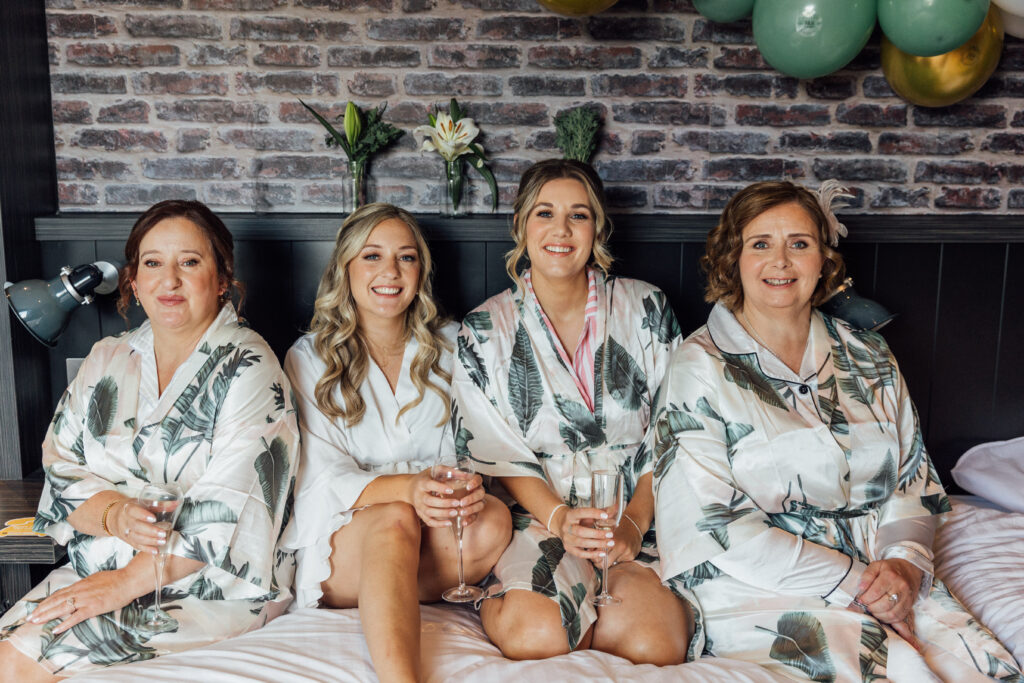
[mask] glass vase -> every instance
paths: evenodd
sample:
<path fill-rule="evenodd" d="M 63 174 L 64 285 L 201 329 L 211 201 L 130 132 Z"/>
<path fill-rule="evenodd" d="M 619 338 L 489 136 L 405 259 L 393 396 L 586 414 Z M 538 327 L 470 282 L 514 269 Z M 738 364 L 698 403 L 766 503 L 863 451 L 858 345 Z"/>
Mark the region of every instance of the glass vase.
<path fill-rule="evenodd" d="M 441 216 L 454 217 L 466 215 L 466 210 L 462 198 L 462 194 L 465 175 L 465 167 L 463 158 L 456 158 L 454 161 L 444 161 L 443 194 L 443 201 L 441 211 Z"/>
<path fill-rule="evenodd" d="M 366 189 L 366 160 L 349 160 L 348 165 L 348 176 L 345 180 L 343 192 L 343 210 L 347 213 L 351 213 L 367 202 Z"/>

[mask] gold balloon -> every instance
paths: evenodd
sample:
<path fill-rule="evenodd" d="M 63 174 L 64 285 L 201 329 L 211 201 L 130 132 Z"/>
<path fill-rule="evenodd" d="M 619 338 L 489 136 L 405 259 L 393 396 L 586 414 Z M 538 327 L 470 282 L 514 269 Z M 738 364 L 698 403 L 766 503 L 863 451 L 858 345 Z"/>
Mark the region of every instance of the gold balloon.
<path fill-rule="evenodd" d="M 567 16 L 585 16 L 600 13 L 615 4 L 619 0 L 537 0 L 538 4 L 554 12 Z"/>
<path fill-rule="evenodd" d="M 953 104 L 969 97 L 982 87 L 995 70 L 1000 58 L 1004 39 L 1004 32 L 1000 13 L 993 3 L 990 8 L 983 24 L 965 44 L 947 53 L 931 57 L 918 57 L 902 51 L 883 36 L 881 54 L 883 71 L 888 82 L 896 93 L 913 104 L 928 107 L 941 107 Z"/>

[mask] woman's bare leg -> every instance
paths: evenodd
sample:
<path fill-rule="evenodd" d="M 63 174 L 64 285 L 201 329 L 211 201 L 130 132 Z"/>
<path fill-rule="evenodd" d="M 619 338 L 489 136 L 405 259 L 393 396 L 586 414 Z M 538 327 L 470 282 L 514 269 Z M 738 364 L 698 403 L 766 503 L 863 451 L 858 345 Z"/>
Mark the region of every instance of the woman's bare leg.
<path fill-rule="evenodd" d="M 420 636 L 418 573 L 421 533 L 419 519 L 413 507 L 403 502 L 374 505 L 353 515 L 353 519 L 334 534 L 331 541 L 331 574 L 322 584 L 324 606 L 338 608 L 359 607 L 360 617 L 372 660 L 379 679 L 387 683 L 419 680 Z"/>
<path fill-rule="evenodd" d="M 543 595 L 525 590 L 514 589 L 507 592 L 503 597 L 487 599 L 482 603 L 480 612 L 484 629 L 488 636 L 507 658 L 518 660 L 550 658 L 570 651 L 567 633 L 561 623 L 561 615 L 558 603 Z M 592 627 L 582 638 L 576 649 L 582 650 L 589 648 L 593 631 Z"/>
<path fill-rule="evenodd" d="M 497 562 L 511 540 L 512 526 L 509 509 L 499 500 L 487 494 L 485 506 L 471 525 L 465 527 L 463 534 L 463 555 L 466 584 L 475 584 L 484 579 Z M 420 559 L 419 582 L 421 602 L 437 602 L 444 591 L 458 584 L 456 548 L 457 543 L 453 531 L 447 528 L 424 528 Z"/>
<path fill-rule="evenodd" d="M 8 641 L 1 641 L 0 646 L 0 681 L 16 681 L 20 683 L 51 683 L 57 681 L 65 680 L 64 677 L 55 676 L 46 671 L 40 664 L 21 652 Z"/>
<path fill-rule="evenodd" d="M 689 642 L 692 636 L 692 617 L 689 607 L 669 589 L 663 586 L 654 571 L 633 562 L 615 565 L 610 571 L 609 591 L 623 602 L 619 604 L 598 608 L 598 619 L 594 628 L 592 647 L 627 659 L 635 664 L 648 663 L 663 666 L 682 663 L 685 659 Z"/>

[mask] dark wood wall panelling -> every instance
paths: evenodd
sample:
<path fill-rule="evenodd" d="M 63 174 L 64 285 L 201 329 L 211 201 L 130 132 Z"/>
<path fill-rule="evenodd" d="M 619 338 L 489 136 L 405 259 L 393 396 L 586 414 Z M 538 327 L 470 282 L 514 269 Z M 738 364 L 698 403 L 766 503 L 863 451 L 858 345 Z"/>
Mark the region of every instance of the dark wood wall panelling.
<path fill-rule="evenodd" d="M 34 216 L 56 212 L 57 191 L 49 81 L 46 22 L 43 2 L 0 2 L 0 282 L 37 277 L 40 271 L 39 248 L 35 240 Z M 50 416 L 46 352 L 5 310 L 0 318 L 0 479 L 16 479 L 38 467 L 39 442 Z"/>
<path fill-rule="evenodd" d="M 1024 435 L 1024 363 L 1018 348 L 1024 336 L 1024 219 L 1014 216 L 966 216 L 957 219 L 897 216 L 846 216 L 851 235 L 840 247 L 859 292 L 880 301 L 899 315 L 883 332 L 897 355 L 918 408 L 928 446 L 945 483 L 955 489 L 948 473 L 961 453 L 976 443 Z M 281 357 L 308 322 L 319 277 L 328 260 L 339 219 L 322 215 L 222 215 L 236 237 L 236 272 L 247 287 L 245 314 Z M 702 299 L 703 279 L 698 263 L 713 216 L 620 216 L 612 240 L 617 274 L 649 280 L 667 292 L 686 333 L 704 324 L 709 308 Z M 507 216 L 471 217 L 448 222 L 435 216 L 421 216 L 435 258 L 435 291 L 449 313 L 456 317 L 509 285 L 502 256 L 510 247 Z M 73 214 L 36 219 L 45 272 L 101 258 L 118 258 L 134 216 L 118 214 Z M 102 297 L 91 311 L 76 313 L 69 331 L 51 354 L 51 406 L 63 390 L 64 358 L 86 355 L 93 341 L 126 328 L 114 310 L 114 297 Z M 131 307 L 132 325 L 142 320 L 141 310 Z"/>

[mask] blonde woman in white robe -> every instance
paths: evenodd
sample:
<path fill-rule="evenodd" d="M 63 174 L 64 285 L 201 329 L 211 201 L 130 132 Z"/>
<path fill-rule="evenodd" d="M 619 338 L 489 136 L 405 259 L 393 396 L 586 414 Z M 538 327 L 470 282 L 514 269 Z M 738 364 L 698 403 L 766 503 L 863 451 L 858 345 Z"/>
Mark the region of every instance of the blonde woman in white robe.
<path fill-rule="evenodd" d="M 662 579 L 693 591 L 701 603 L 710 653 L 755 662 L 796 680 L 916 683 L 922 681 L 1022 680 L 1015 662 L 999 642 L 964 609 L 933 572 L 931 547 L 935 516 L 951 508 L 927 453 L 907 386 L 884 339 L 875 332 L 855 330 L 815 309 L 844 278 L 843 258 L 834 250 L 839 224 L 818 195 L 791 183 L 758 183 L 734 196 L 707 241 L 708 300 L 717 302 L 707 322 L 675 351 L 661 390 L 652 437 Z"/>
<path fill-rule="evenodd" d="M 455 324 L 443 324 L 431 295 L 429 251 L 412 214 L 387 204 L 368 204 L 350 215 L 338 233 L 335 248 L 320 284 L 310 333 L 297 341 L 286 356 L 285 369 L 293 383 L 300 414 L 303 453 L 307 461 L 298 478 L 295 515 L 282 543 L 297 550 L 296 605 L 302 607 L 358 608 L 377 676 L 384 681 L 419 680 L 419 602 L 438 602 L 442 592 L 458 583 L 452 519 L 458 514 L 463 516 L 465 579 L 472 584 L 485 578 L 510 540 L 511 520 L 505 505 L 485 494 L 480 475 L 474 476 L 463 499 L 444 499 L 445 484 L 431 480 L 430 469 L 440 451 L 454 452 L 449 404 Z"/>
<path fill-rule="evenodd" d="M 43 681 L 198 647 L 257 628 L 283 611 L 291 598 L 293 554 L 274 551 L 281 528 L 288 516 L 298 453 L 298 429 L 287 380 L 271 348 L 236 315 L 228 295 L 234 284 L 232 238 L 224 223 L 200 202 L 171 200 L 154 205 L 138 219 L 127 240 L 119 306 L 123 312 L 133 297 L 149 317 L 138 329 L 97 342 L 60 402 L 42 447 L 46 482 L 34 527 L 68 546 L 69 563 L 55 570 L 0 619 L 0 681 Z M 166 535 L 136 498 L 146 483 L 177 482 L 185 492 L 175 529 Z M 154 600 L 153 552 L 166 544 L 168 556 L 161 604 L 173 621 L 157 633 L 142 626 L 143 612 Z"/>

